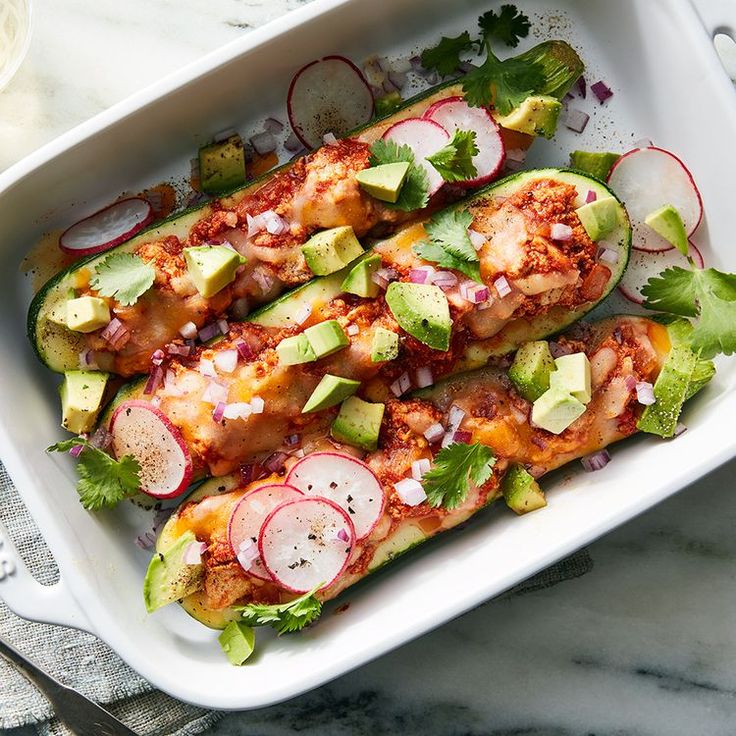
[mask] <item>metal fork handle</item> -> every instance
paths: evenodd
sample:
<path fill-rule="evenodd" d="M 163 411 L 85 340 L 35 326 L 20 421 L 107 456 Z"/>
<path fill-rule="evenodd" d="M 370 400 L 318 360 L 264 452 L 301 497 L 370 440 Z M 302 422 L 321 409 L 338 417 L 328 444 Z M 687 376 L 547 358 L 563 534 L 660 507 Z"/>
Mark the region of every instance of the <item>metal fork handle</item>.
<path fill-rule="evenodd" d="M 0 656 L 4 659 L 43 693 L 52 705 L 56 715 L 77 736 L 136 736 L 138 735 L 101 707 L 75 690 L 62 684 L 44 671 L 7 642 L 0 639 Z"/>

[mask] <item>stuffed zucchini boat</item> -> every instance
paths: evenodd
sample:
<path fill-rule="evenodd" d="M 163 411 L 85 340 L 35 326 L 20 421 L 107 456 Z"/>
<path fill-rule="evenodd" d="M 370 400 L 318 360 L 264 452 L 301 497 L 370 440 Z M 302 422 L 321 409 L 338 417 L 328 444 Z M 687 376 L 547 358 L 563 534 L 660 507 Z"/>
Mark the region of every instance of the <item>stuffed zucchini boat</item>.
<path fill-rule="evenodd" d="M 316 280 L 267 307 L 247 322 L 231 325 L 229 334 L 215 345 L 199 348 L 193 355 L 158 366 L 150 378 L 124 387 L 100 422 L 111 436 L 112 454 L 141 456 L 141 488 L 157 498 L 180 494 L 192 477 L 227 475 L 243 463 L 261 462 L 275 452 L 277 462 L 290 438 L 329 427 L 347 397 L 357 395 L 381 412 L 385 400 L 434 383 L 444 376 L 486 365 L 490 357 L 507 354 L 524 342 L 559 332 L 593 308 L 613 289 L 627 266 L 631 233 L 625 211 L 602 183 L 572 171 L 546 169 L 514 175 L 423 223 L 410 225 L 373 248 L 370 256 L 339 277 Z M 154 410 L 167 435 L 176 438 L 178 466 L 188 471 L 174 474 L 168 485 L 159 478 L 159 463 L 149 462 L 153 438 L 147 445 L 126 412 L 143 413 Z M 458 242 L 468 239 L 471 228 L 479 248 L 470 247 L 472 260 L 456 260 L 457 267 L 474 267 L 478 282 L 457 271 L 436 271 L 425 258 L 435 255 L 424 247 L 439 223 L 446 238 Z M 587 220 L 591 205 L 607 213 L 607 230 L 589 233 Z M 352 440 L 360 447 L 375 448 L 378 429 L 374 426 Z M 443 275 L 445 289 L 417 281 L 430 272 Z M 369 276 L 391 272 L 391 281 L 384 292 Z"/>
<path fill-rule="evenodd" d="M 547 368 L 524 347 L 510 367 L 497 366 L 450 378 L 404 401 L 392 400 L 386 405 L 378 449 L 362 456 L 319 431 L 303 437 L 299 457 L 291 456 L 282 471 L 248 484 L 237 475 L 208 481 L 178 509 L 163 528 L 145 581 L 145 599 L 150 612 L 177 599 L 191 615 L 210 627 L 221 628 L 231 621 L 282 624 L 291 600 L 302 606 L 308 593 L 318 614 L 319 602 L 331 599 L 393 558 L 430 537 L 458 525 L 502 495 L 513 510 L 520 514 L 546 505 L 537 479 L 578 457 L 594 464 L 604 448 L 664 418 L 677 420 L 683 402 L 706 384 L 714 368 L 690 350 L 682 334 L 691 329 L 684 321 L 668 326 L 644 317 L 620 316 L 577 327 L 555 342 L 556 360 Z M 637 386 L 655 386 L 659 404 L 645 406 Z M 535 382 L 542 384 L 533 403 L 519 394 Z M 546 343 L 529 343 L 537 351 Z M 569 411 L 575 401 L 583 410 Z"/>
<path fill-rule="evenodd" d="M 566 43 L 553 40 L 531 49 L 522 56 L 544 73 L 537 94 L 551 101 L 549 111 L 536 100 L 527 115 L 522 107 L 504 123 L 519 130 L 501 130 L 486 108 L 470 108 L 463 100 L 462 81 L 448 81 L 406 102 L 395 112 L 270 173 L 235 192 L 179 214 L 144 231 L 106 253 L 85 258 L 50 280 L 34 298 L 28 313 L 28 335 L 40 360 L 56 372 L 93 366 L 125 376 L 146 372 L 155 351 L 197 336 L 198 330 L 231 313 L 240 316 L 315 275 L 303 247 L 315 233 L 336 228 L 350 229 L 350 243 L 338 245 L 336 257 L 351 260 L 360 249 L 355 238 L 385 234 L 426 208 L 435 208 L 494 178 L 504 159 L 504 145 L 517 149 L 528 147 L 540 125 L 542 134 L 552 134 L 555 125 L 543 125 L 538 116 L 551 116 L 555 124 L 561 98 L 582 72 L 582 62 Z M 477 145 L 475 174 L 450 187 L 426 159 L 431 150 L 421 151 L 427 128 L 438 138 L 437 147 L 449 142 L 453 130 L 472 132 Z M 390 171 L 377 164 L 372 144 L 381 139 L 409 146 L 409 160 L 395 164 L 390 176 L 404 175 L 404 180 L 385 183 Z M 395 201 L 399 191 L 410 179 L 416 196 L 416 181 L 408 171 L 420 170 L 420 195 L 412 205 Z M 141 288 L 131 295 L 120 283 L 139 280 Z M 126 274 L 110 277 L 109 270 L 124 268 Z M 370 169 L 369 181 L 359 182 L 360 174 Z M 120 261 L 121 253 L 136 260 Z M 326 245 L 314 243 L 314 250 Z"/>

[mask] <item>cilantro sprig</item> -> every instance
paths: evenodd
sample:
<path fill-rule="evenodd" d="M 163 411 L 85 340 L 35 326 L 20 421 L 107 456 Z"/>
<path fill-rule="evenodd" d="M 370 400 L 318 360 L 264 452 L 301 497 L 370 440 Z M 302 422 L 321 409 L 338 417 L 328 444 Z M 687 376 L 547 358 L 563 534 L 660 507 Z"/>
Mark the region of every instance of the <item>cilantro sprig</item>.
<path fill-rule="evenodd" d="M 649 309 L 689 318 L 693 321 L 693 328 L 689 339 L 691 348 L 704 359 L 709 359 L 720 353 L 730 355 L 736 352 L 736 274 L 723 273 L 713 268 L 697 269 L 691 261 L 689 269 L 677 266 L 666 269 L 657 276 L 650 278 L 641 291 L 645 298 L 644 306 Z"/>
<path fill-rule="evenodd" d="M 101 295 L 114 298 L 123 306 L 133 305 L 153 285 L 156 273 L 154 267 L 137 256 L 129 253 L 114 253 L 107 256 L 97 267 L 91 281 L 91 287 Z"/>
<path fill-rule="evenodd" d="M 517 47 L 520 39 L 527 37 L 531 28 L 531 24 L 528 17 L 511 4 L 503 4 L 498 14 L 493 10 L 489 10 L 478 19 L 483 39 L 495 39 L 513 48 Z"/>
<path fill-rule="evenodd" d="M 459 271 L 475 281 L 482 283 L 479 265 L 479 257 L 469 238 L 468 229 L 473 221 L 473 217 L 467 210 L 455 209 L 443 211 L 433 216 L 425 225 L 425 229 L 429 237 L 429 241 L 422 242 L 413 248 L 414 252 L 424 260 L 436 263 L 443 268 L 451 268 Z"/>
<path fill-rule="evenodd" d="M 476 132 L 472 131 L 456 129 L 452 138 L 444 147 L 426 158 L 447 182 L 457 182 L 475 178 L 477 174 L 477 169 L 472 160 L 479 152 L 476 142 Z"/>
<path fill-rule="evenodd" d="M 424 208 L 429 202 L 429 180 L 426 172 L 421 166 L 417 165 L 412 149 L 406 144 L 399 146 L 395 141 L 380 139 L 374 142 L 370 148 L 370 165 L 375 166 L 392 163 L 406 162 L 411 165 L 400 191 L 398 200 L 395 204 L 383 203 L 389 207 L 393 207 L 406 211 L 412 211 Z"/>
<path fill-rule="evenodd" d="M 321 585 L 297 598 L 286 603 L 270 605 L 260 604 L 250 604 L 236 609 L 241 613 L 243 623 L 253 626 L 271 625 L 279 635 L 299 631 L 317 619 L 322 613 L 322 604 L 314 595 Z"/>
<path fill-rule="evenodd" d="M 461 55 L 474 49 L 478 42 L 471 39 L 469 32 L 465 31 L 457 37 L 442 37 L 437 46 L 426 49 L 421 54 L 421 64 L 425 69 L 438 72 L 442 76 L 450 76 L 458 70 L 461 62 Z"/>
<path fill-rule="evenodd" d="M 136 459 L 126 455 L 118 461 L 83 438 L 76 437 L 55 444 L 47 448 L 47 452 L 67 452 L 76 447 L 83 447 L 78 459 L 77 469 L 80 477 L 77 486 L 81 502 L 85 509 L 94 510 L 111 507 L 125 499 L 134 495 L 140 490 L 140 465 Z"/>
<path fill-rule="evenodd" d="M 479 487 L 491 477 L 496 460 L 492 450 L 486 446 L 478 443 L 471 444 L 453 443 L 439 452 L 435 458 L 433 466 L 424 476 L 422 480 L 428 501 L 434 507 L 442 506 L 447 509 L 454 509 L 464 502 L 470 489 L 470 482 Z"/>

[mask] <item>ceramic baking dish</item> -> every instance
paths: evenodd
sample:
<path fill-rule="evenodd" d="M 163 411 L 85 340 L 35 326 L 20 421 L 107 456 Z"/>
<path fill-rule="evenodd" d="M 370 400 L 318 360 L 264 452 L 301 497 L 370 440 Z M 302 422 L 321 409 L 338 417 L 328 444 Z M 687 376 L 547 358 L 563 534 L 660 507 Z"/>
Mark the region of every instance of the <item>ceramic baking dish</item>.
<path fill-rule="evenodd" d="M 185 701 L 221 709 L 255 708 L 292 697 L 368 661 L 487 600 L 665 498 L 736 454 L 732 417 L 736 414 L 736 361 L 723 361 L 716 379 L 687 411 L 688 432 L 673 442 L 638 437 L 613 449 L 614 462 L 592 476 L 571 469 L 547 480 L 549 508 L 519 519 L 499 508 L 485 513 L 461 530 L 438 538 L 341 598 L 351 606 L 338 616 L 329 605 L 320 623 L 300 634 L 276 639 L 259 630 L 259 653 L 242 669 L 228 665 L 215 640 L 216 636 L 173 605 L 149 617 L 144 610 L 141 587 L 147 556 L 132 543 L 144 524 L 140 511 L 129 504 L 109 513 L 87 514 L 78 503 L 72 461 L 44 454 L 44 448 L 60 437 L 54 378 L 36 362 L 23 332 L 30 291 L 17 269 L 22 256 L 43 231 L 71 222 L 128 189 L 132 191 L 185 171 L 196 144 L 227 127 L 241 128 L 282 109 L 288 78 L 306 61 L 332 53 L 344 53 L 358 60 L 373 52 L 402 54 L 452 32 L 474 27 L 477 16 L 489 6 L 488 0 L 397 0 L 379 4 L 370 0 L 318 0 L 238 40 L 74 129 L 0 175 L 0 333 L 2 376 L 0 387 L 0 455 L 59 563 L 61 582 L 45 589 L 32 579 L 8 540 L 0 538 L 0 595 L 21 617 L 79 627 L 100 636 L 129 664 L 158 687 Z M 584 136 L 562 135 L 553 143 L 536 142 L 530 163 L 562 164 L 572 147 L 626 148 L 643 136 L 678 152 L 691 166 L 706 202 L 706 220 L 696 238 L 710 263 L 733 270 L 733 173 L 736 169 L 736 96 L 713 51 L 709 34 L 688 0 L 557 0 L 553 3 L 527 0 L 520 5 L 532 16 L 538 38 L 563 37 L 579 48 L 589 66 L 589 79 L 605 78 L 617 94 L 605 107 L 598 107 Z M 728 16 L 710 20 L 726 26 Z"/>

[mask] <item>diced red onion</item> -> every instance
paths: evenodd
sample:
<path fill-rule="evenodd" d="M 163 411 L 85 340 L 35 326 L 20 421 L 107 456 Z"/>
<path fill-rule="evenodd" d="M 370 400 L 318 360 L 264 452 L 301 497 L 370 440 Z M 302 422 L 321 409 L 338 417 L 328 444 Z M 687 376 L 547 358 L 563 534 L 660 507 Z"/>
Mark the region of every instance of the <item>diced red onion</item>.
<path fill-rule="evenodd" d="M 611 457 L 607 450 L 604 449 L 588 455 L 581 458 L 581 463 L 586 473 L 587 472 L 595 472 L 600 470 L 606 466 L 610 461 Z"/>
<path fill-rule="evenodd" d="M 429 443 L 434 443 L 440 441 L 443 437 L 445 433 L 444 427 L 439 423 L 434 423 L 429 427 L 425 430 L 423 434 Z"/>
<path fill-rule="evenodd" d="M 229 349 L 217 353 L 214 358 L 214 363 L 217 370 L 226 373 L 232 373 L 237 366 L 239 355 L 237 349 Z"/>
<path fill-rule="evenodd" d="M 399 274 L 393 268 L 380 268 L 372 274 L 371 278 L 373 282 L 383 289 L 387 289 L 389 284 L 397 279 Z"/>
<path fill-rule="evenodd" d="M 505 276 L 503 275 L 494 280 L 494 286 L 501 299 L 511 293 L 511 288 Z"/>
<path fill-rule="evenodd" d="M 420 481 L 426 473 L 430 470 L 431 464 L 430 460 L 426 458 L 422 458 L 413 462 L 411 467 L 412 477 L 415 481 Z"/>
<path fill-rule="evenodd" d="M 306 301 L 294 314 L 294 322 L 298 325 L 302 325 L 308 320 L 312 313 L 312 304 Z"/>
<path fill-rule="evenodd" d="M 223 336 L 228 334 L 229 330 L 229 324 L 226 319 L 222 318 L 217 321 L 217 326 L 219 331 Z"/>
<path fill-rule="evenodd" d="M 603 263 L 607 263 L 613 265 L 618 264 L 619 256 L 618 252 L 612 249 L 606 248 L 602 248 L 598 254 L 598 261 Z"/>
<path fill-rule="evenodd" d="M 420 482 L 412 478 L 406 478 L 394 484 L 394 488 L 400 500 L 405 504 L 409 506 L 416 506 L 426 500 L 427 496 Z"/>
<path fill-rule="evenodd" d="M 557 358 L 562 356 L 571 354 L 573 351 L 570 347 L 554 341 L 550 341 L 549 346 L 550 352 L 553 358 Z"/>
<path fill-rule="evenodd" d="M 274 279 L 269 273 L 258 267 L 251 273 L 253 278 L 259 286 L 264 294 L 268 292 L 272 288 Z"/>
<path fill-rule="evenodd" d="M 427 366 L 424 366 L 417 369 L 415 375 L 415 381 L 417 388 L 424 388 L 430 386 L 435 382 L 431 368 Z"/>
<path fill-rule="evenodd" d="M 589 190 L 586 196 L 585 202 L 588 204 L 593 202 L 597 200 L 597 195 L 595 191 L 591 190 Z"/>
<path fill-rule="evenodd" d="M 154 546 L 156 541 L 154 534 L 150 531 L 146 531 L 136 537 L 135 544 L 141 549 L 145 551 L 151 550 Z"/>
<path fill-rule="evenodd" d="M 250 570 L 255 560 L 259 558 L 259 553 L 257 544 L 250 539 L 245 539 L 240 544 L 236 556 L 239 563 L 246 571 Z"/>
<path fill-rule="evenodd" d="M 656 397 L 655 397 L 652 384 L 648 382 L 637 382 L 636 387 L 637 399 L 639 403 L 645 406 L 653 405 L 656 401 Z"/>
<path fill-rule="evenodd" d="M 465 430 L 457 430 L 453 435 L 453 441 L 457 443 L 467 444 L 471 442 L 472 436 L 472 432 Z"/>
<path fill-rule="evenodd" d="M 473 281 L 465 281 L 461 283 L 459 288 L 460 294 L 465 300 L 475 304 L 479 304 L 488 300 L 490 295 L 488 287 Z"/>
<path fill-rule="evenodd" d="M 289 447 L 293 447 L 299 445 L 301 438 L 299 434 L 293 434 L 286 437 L 284 441 L 285 445 Z"/>
<path fill-rule="evenodd" d="M 302 150 L 303 146 L 302 142 L 299 139 L 293 131 L 286 140 L 284 145 L 287 151 L 293 153 Z"/>
<path fill-rule="evenodd" d="M 345 543 L 349 541 L 350 538 L 346 530 L 347 529 L 342 528 L 337 532 L 336 537 L 336 539 L 340 541 Z"/>
<path fill-rule="evenodd" d="M 255 472 L 255 466 L 252 464 L 241 464 L 239 468 L 240 481 L 243 485 L 247 485 L 254 480 Z"/>
<path fill-rule="evenodd" d="M 240 355 L 244 360 L 249 361 L 253 358 L 255 354 L 252 348 L 244 341 L 240 340 L 234 344 Z"/>
<path fill-rule="evenodd" d="M 564 242 L 571 240 L 573 236 L 573 230 L 570 226 L 563 223 L 553 223 L 550 228 L 551 239 Z"/>
<path fill-rule="evenodd" d="M 197 327 L 194 322 L 189 322 L 185 323 L 179 330 L 179 333 L 183 338 L 188 339 L 196 339 L 198 335 L 198 331 Z"/>
<path fill-rule="evenodd" d="M 200 342 L 207 342 L 221 333 L 220 329 L 217 322 L 213 322 L 199 330 L 198 335 Z"/>
<path fill-rule="evenodd" d="M 452 288 L 458 284 L 458 278 L 452 271 L 437 271 L 432 278 L 432 283 L 443 290 L 447 290 Z"/>
<path fill-rule="evenodd" d="M 468 235 L 472 245 L 476 251 L 480 250 L 487 241 L 487 240 L 483 234 L 471 228 L 468 231 Z"/>
<path fill-rule="evenodd" d="M 673 437 L 678 437 L 687 431 L 687 426 L 680 422 L 679 421 L 676 425 L 674 432 Z"/>
<path fill-rule="evenodd" d="M 265 223 L 265 227 L 268 232 L 273 235 L 282 235 L 287 233 L 291 230 L 288 222 L 274 211 L 269 210 L 261 214 L 261 216 Z"/>
<path fill-rule="evenodd" d="M 442 439 L 441 446 L 444 449 L 454 443 L 454 431 L 446 431 Z"/>
<path fill-rule="evenodd" d="M 399 57 L 389 62 L 389 68 L 394 71 L 399 72 L 406 73 L 411 72 L 413 68 L 411 58 L 407 57 Z"/>
<path fill-rule="evenodd" d="M 580 97 L 585 99 L 587 96 L 587 87 L 585 79 L 583 75 L 581 75 L 576 82 L 576 88 Z"/>
<path fill-rule="evenodd" d="M 72 447 L 69 451 L 69 453 L 72 457 L 76 458 L 80 457 L 79 456 L 82 452 L 84 448 L 83 445 L 79 444 L 81 445 L 76 445 Z"/>
<path fill-rule="evenodd" d="M 590 118 L 589 114 L 575 108 L 568 108 L 564 110 L 561 116 L 562 121 L 566 127 L 578 133 L 582 133 L 587 126 Z"/>
<path fill-rule="evenodd" d="M 391 83 L 394 87 L 396 91 L 401 91 L 405 86 L 408 80 L 408 76 L 406 72 L 401 72 L 392 70 L 388 72 L 387 78 Z"/>
<path fill-rule="evenodd" d="M 156 366 L 152 369 L 144 389 L 144 394 L 149 395 L 154 393 L 162 383 L 164 375 L 164 369 L 160 366 Z"/>
<path fill-rule="evenodd" d="M 89 349 L 85 349 L 79 353 L 79 364 L 80 368 L 85 369 L 90 369 L 94 370 L 99 368 L 94 358 L 94 352 Z"/>
<path fill-rule="evenodd" d="M 171 343 L 166 345 L 166 352 L 170 355 L 175 355 L 185 357 L 189 356 L 191 352 L 191 347 L 188 345 L 183 345 L 176 343 Z"/>
<path fill-rule="evenodd" d="M 108 448 L 112 441 L 112 434 L 103 426 L 99 426 L 95 431 L 90 438 L 90 444 L 100 449 L 104 450 Z"/>
<path fill-rule="evenodd" d="M 404 372 L 391 384 L 390 389 L 397 398 L 401 396 L 411 388 L 411 380 L 408 373 Z"/>
<path fill-rule="evenodd" d="M 207 548 L 206 543 L 196 541 L 189 544 L 185 550 L 182 559 L 185 564 L 190 565 L 196 565 L 201 564 L 202 556 Z"/>
<path fill-rule="evenodd" d="M 284 467 L 285 463 L 289 456 L 287 453 L 280 451 L 276 451 L 265 460 L 264 466 L 273 473 L 277 473 Z"/>
<path fill-rule="evenodd" d="M 413 71 L 420 74 L 426 73 L 427 70 L 422 66 L 421 60 L 421 56 L 417 55 L 413 55 L 409 60 L 410 65 Z"/>
<path fill-rule="evenodd" d="M 255 150 L 260 155 L 265 155 L 274 151 L 277 146 L 277 142 L 273 134 L 269 131 L 264 131 L 251 137 L 249 141 Z"/>
<path fill-rule="evenodd" d="M 223 418 L 232 420 L 241 419 L 246 420 L 252 413 L 252 408 L 250 403 L 246 402 L 234 402 L 226 405 L 223 412 Z"/>
<path fill-rule="evenodd" d="M 332 132 L 328 132 L 323 135 L 323 143 L 326 145 L 337 145 L 338 141 L 337 137 Z"/>
<path fill-rule="evenodd" d="M 601 104 L 602 104 L 614 95 L 612 91 L 602 80 L 592 84 L 590 87 L 591 91 L 593 92 Z"/>
<path fill-rule="evenodd" d="M 212 360 L 205 358 L 201 358 L 198 367 L 198 371 L 202 376 L 213 378 L 217 376 L 217 373 L 215 369 L 215 366 Z"/>
<path fill-rule="evenodd" d="M 418 284 L 427 284 L 432 283 L 432 278 L 435 273 L 435 269 L 431 266 L 423 266 L 414 268 L 409 271 L 409 278 L 410 282 Z"/>
<path fill-rule="evenodd" d="M 453 404 L 450 409 L 448 415 L 448 430 L 453 432 L 458 429 L 465 416 L 465 411 L 458 406 Z"/>
<path fill-rule="evenodd" d="M 153 353 L 151 357 L 151 361 L 153 365 L 158 366 L 162 364 L 166 357 L 166 355 L 162 349 L 156 349 Z"/>
<path fill-rule="evenodd" d="M 212 417 L 214 421 L 218 423 L 222 421 L 223 419 L 226 406 L 226 402 L 220 401 L 216 405 L 212 413 Z"/>
<path fill-rule="evenodd" d="M 265 402 L 260 396 L 255 396 L 251 398 L 250 404 L 252 409 L 252 413 L 257 414 L 262 414 L 264 410 L 265 406 Z"/>
<path fill-rule="evenodd" d="M 532 435 L 530 439 L 531 443 L 538 447 L 539 449 L 544 450 L 547 448 L 547 442 L 542 438 L 535 435 Z"/>
<path fill-rule="evenodd" d="M 279 134 L 283 132 L 284 128 L 284 123 L 277 119 L 272 117 L 268 117 L 264 122 L 264 130 L 269 132 L 273 134 Z"/>
<path fill-rule="evenodd" d="M 253 216 L 248 213 L 246 215 L 247 233 L 247 237 L 251 238 L 265 229 L 265 220 L 260 214 Z"/>
<path fill-rule="evenodd" d="M 106 327 L 101 331 L 100 336 L 114 349 L 122 347 L 129 338 L 129 331 L 121 321 L 117 317 L 113 317 Z"/>
<path fill-rule="evenodd" d="M 216 407 L 222 403 L 223 405 L 227 403 L 228 393 L 228 388 L 212 380 L 207 386 L 202 394 L 202 401 L 210 404 Z"/>

